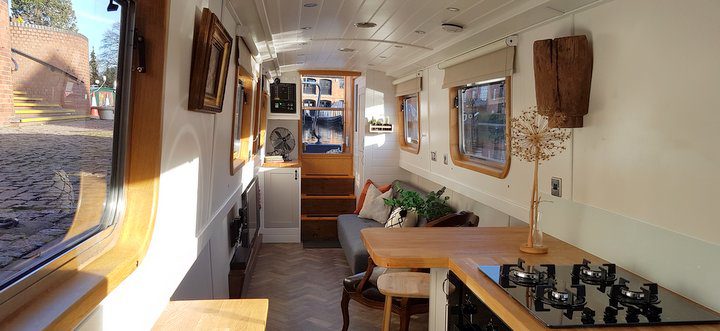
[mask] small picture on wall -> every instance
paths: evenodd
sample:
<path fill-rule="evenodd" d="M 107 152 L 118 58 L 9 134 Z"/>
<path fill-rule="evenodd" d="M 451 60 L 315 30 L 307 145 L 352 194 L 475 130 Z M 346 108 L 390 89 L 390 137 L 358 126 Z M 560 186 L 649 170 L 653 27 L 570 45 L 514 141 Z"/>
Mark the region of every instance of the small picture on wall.
<path fill-rule="evenodd" d="M 219 20 L 208 8 L 204 8 L 199 20 L 196 20 L 193 48 L 188 106 L 189 110 L 220 113 L 222 109 L 232 43 L 232 39 Z"/>

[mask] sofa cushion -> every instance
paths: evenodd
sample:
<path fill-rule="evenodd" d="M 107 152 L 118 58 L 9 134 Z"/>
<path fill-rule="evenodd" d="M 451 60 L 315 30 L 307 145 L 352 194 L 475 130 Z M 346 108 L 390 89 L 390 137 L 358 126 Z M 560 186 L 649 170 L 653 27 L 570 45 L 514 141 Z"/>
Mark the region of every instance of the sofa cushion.
<path fill-rule="evenodd" d="M 367 191 L 370 185 L 374 185 L 376 187 L 383 193 L 387 192 L 388 191 L 392 188 L 392 184 L 389 184 L 381 186 L 377 186 L 372 180 L 368 179 L 365 184 L 362 190 L 357 203 L 356 210 L 352 213 L 355 214 L 359 214 L 363 206 L 365 199 L 366 199 Z"/>
<path fill-rule="evenodd" d="M 362 241 L 360 231 L 365 228 L 378 227 L 383 227 L 383 225 L 373 220 L 361 218 L 357 215 L 353 214 L 346 214 L 338 216 L 337 222 L 338 230 L 338 237 L 353 274 L 355 274 L 366 270 L 369 255 Z"/>
<path fill-rule="evenodd" d="M 359 214 L 361 218 L 373 219 L 381 224 L 385 224 L 387 221 L 392 207 L 386 204 L 384 200 L 392 198 L 393 190 L 383 193 L 373 185 L 371 185 L 368 190 L 365 202 Z"/>

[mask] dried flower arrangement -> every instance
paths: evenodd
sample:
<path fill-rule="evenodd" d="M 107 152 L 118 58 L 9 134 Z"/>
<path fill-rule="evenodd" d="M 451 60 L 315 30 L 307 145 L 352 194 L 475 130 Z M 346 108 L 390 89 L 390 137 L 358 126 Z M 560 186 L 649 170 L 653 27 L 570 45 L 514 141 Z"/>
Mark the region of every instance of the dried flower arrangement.
<path fill-rule="evenodd" d="M 541 115 L 536 107 L 531 107 L 519 116 L 511 119 L 511 132 L 512 136 L 511 145 L 512 155 L 528 162 L 534 163 L 532 194 L 529 219 L 530 227 L 527 243 L 521 247 L 521 251 L 528 253 L 547 253 L 547 248 L 541 245 L 533 245 L 533 234 L 536 228 L 538 219 L 538 206 L 540 202 L 538 187 L 538 168 L 540 163 L 548 160 L 565 150 L 564 142 L 570 138 L 570 132 L 564 129 L 550 128 L 547 116 Z M 559 117 L 565 116 L 558 113 Z M 556 119 L 562 121 L 562 117 Z"/>

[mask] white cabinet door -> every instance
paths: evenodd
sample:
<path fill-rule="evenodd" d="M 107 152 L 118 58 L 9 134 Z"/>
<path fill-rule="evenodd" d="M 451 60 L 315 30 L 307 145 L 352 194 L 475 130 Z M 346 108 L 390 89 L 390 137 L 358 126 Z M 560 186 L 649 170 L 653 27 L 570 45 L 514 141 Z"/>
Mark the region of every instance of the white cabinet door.
<path fill-rule="evenodd" d="M 264 174 L 264 201 L 265 207 L 264 228 L 268 229 L 279 228 L 299 228 L 300 224 L 300 168 L 279 168 L 266 171 Z"/>

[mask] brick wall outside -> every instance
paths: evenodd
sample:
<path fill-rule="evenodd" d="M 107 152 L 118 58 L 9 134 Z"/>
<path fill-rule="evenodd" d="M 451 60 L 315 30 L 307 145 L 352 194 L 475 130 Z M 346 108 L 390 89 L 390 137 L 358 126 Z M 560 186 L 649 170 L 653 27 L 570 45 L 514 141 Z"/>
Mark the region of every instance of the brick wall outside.
<path fill-rule="evenodd" d="M 12 83 L 11 70 L 13 66 L 11 58 L 9 23 L 8 4 L 8 0 L 0 0 L 0 125 L 6 124 L 13 115 L 12 100 Z"/>
<path fill-rule="evenodd" d="M 12 73 L 14 90 L 27 92 L 28 96 L 45 98 L 44 102 L 61 104 L 64 108 L 75 109 L 78 115 L 87 115 L 90 111 L 89 87 L 91 82 L 89 76 L 89 56 L 88 41 L 86 37 L 78 33 L 54 28 L 24 24 L 10 23 L 9 28 L 12 48 L 23 52 L 59 68 L 77 77 L 81 82 L 75 81 L 59 71 L 52 71 L 50 68 L 16 53 L 12 54 L 18 66 L 18 70 Z M 0 43 L 3 38 L 0 34 Z"/>

